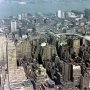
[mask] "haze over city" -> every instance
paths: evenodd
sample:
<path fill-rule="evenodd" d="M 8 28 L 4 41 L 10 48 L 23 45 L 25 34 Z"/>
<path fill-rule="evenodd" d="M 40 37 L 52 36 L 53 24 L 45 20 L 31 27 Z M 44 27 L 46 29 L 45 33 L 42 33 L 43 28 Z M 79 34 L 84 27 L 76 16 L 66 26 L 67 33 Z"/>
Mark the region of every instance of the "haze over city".
<path fill-rule="evenodd" d="M 90 0 L 0 0 L 0 90 L 90 90 Z"/>
<path fill-rule="evenodd" d="M 28 12 L 34 14 L 38 12 L 47 13 L 45 14 L 50 13 L 54 13 L 58 10 L 60 9 L 65 11 L 69 11 L 73 9 L 74 10 L 81 10 L 81 11 L 85 9 L 86 8 L 90 8 L 90 1 L 88 0 L 0 0 L 0 17 L 11 16 L 11 15 L 15 16 L 20 13 L 24 12 Z"/>

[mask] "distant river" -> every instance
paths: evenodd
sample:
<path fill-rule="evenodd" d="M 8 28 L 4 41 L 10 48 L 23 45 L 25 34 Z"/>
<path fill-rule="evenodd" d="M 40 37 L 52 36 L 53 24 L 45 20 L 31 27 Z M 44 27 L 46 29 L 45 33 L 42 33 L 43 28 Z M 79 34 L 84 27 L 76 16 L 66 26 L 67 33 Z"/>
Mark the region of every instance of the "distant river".
<path fill-rule="evenodd" d="M 18 2 L 19 0 L 10 1 L 6 1 L 6 2 L 2 0 L 0 0 L 0 18 L 3 17 L 12 16 L 10 15 L 16 16 L 16 15 L 21 13 L 24 12 L 28 12 L 32 14 L 36 13 L 37 12 L 50 13 L 54 13 L 58 10 L 60 9 L 65 11 L 74 10 L 84 10 L 86 8 L 90 8 L 90 0 L 29 0 L 25 3 L 22 3 Z"/>

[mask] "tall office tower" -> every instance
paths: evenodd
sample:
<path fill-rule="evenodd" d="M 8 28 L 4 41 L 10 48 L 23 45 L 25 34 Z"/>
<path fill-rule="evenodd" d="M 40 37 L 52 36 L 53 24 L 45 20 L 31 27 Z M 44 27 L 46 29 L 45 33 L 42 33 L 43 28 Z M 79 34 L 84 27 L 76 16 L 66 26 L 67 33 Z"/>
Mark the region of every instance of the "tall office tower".
<path fill-rule="evenodd" d="M 6 62 L 6 38 L 3 32 L 1 32 L 0 33 L 0 65 L 2 65 L 1 61 L 2 63 L 3 61 Z M 1 31 L 1 27 L 0 30 Z"/>
<path fill-rule="evenodd" d="M 80 39 L 74 39 L 73 42 L 73 47 L 75 53 L 76 51 L 77 55 L 79 53 L 80 45 Z"/>
<path fill-rule="evenodd" d="M 73 65 L 73 79 L 74 85 L 79 86 L 80 84 L 81 71 L 81 67 L 78 65 Z"/>
<path fill-rule="evenodd" d="M 84 13 L 85 11 L 85 17 L 89 22 L 90 20 L 90 9 L 85 9 Z"/>
<path fill-rule="evenodd" d="M 24 11 L 21 15 L 22 19 L 27 20 L 27 13 L 25 12 Z"/>
<path fill-rule="evenodd" d="M 70 77 L 69 79 L 70 75 L 71 68 L 70 70 L 70 64 L 65 62 L 63 65 L 63 68 L 62 73 L 64 81 L 67 81 L 65 82 L 69 81 Z"/>
<path fill-rule="evenodd" d="M 6 52 L 7 53 L 6 49 L 7 43 L 6 38 L 2 30 L 1 29 L 0 27 L 0 90 L 3 90 L 4 83 L 5 75 L 5 64 L 6 66 L 5 62 L 7 62 L 7 57 L 5 56 L 7 56 Z"/>
<path fill-rule="evenodd" d="M 43 46 L 43 49 L 42 60 L 49 60 L 47 59 L 51 60 L 51 59 L 54 54 L 58 55 L 57 54 L 55 46 L 47 44 L 44 48 Z"/>
<path fill-rule="evenodd" d="M 15 32 L 17 29 L 17 22 L 14 20 L 12 20 L 11 23 L 11 32 Z"/>
<path fill-rule="evenodd" d="M 61 14 L 61 10 L 58 10 L 58 16 L 60 19 L 62 15 Z"/>
<path fill-rule="evenodd" d="M 16 58 L 20 60 L 20 57 L 21 59 L 24 55 L 28 58 L 32 57 L 31 56 L 31 44 L 27 41 L 23 41 L 22 43 L 18 43 L 16 46 Z"/>
<path fill-rule="evenodd" d="M 18 20 L 21 20 L 22 18 L 21 14 L 18 15 Z"/>
<path fill-rule="evenodd" d="M 65 16 L 64 12 L 63 12 L 60 10 L 59 9 L 57 14 L 59 18 L 65 18 Z"/>
<path fill-rule="evenodd" d="M 89 73 L 85 72 L 84 76 L 81 77 L 81 83 L 80 88 L 83 90 L 83 89 L 86 90 L 90 90 L 90 77 Z"/>
<path fill-rule="evenodd" d="M 44 69 L 42 65 L 41 65 L 37 67 L 39 68 L 36 70 L 37 79 L 36 82 L 36 90 L 42 90 L 40 88 L 41 84 L 43 84 L 44 83 L 46 79 L 49 79 L 45 77 L 47 77 L 46 71 L 45 67 Z"/>

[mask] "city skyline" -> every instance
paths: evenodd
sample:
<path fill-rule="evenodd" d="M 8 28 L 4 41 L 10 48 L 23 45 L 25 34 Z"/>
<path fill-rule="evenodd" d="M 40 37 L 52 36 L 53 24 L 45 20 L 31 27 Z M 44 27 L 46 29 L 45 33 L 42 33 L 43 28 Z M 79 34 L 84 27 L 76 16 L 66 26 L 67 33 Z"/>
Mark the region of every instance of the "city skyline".
<path fill-rule="evenodd" d="M 27 2 L 22 2 L 23 0 L 6 0 L 7 1 L 3 0 L 0 0 L 0 13 L 1 11 L 0 16 L 0 18 L 10 16 L 16 16 L 21 13 L 24 12 L 25 12 L 29 13 L 34 14 L 38 12 L 44 13 L 48 14 L 46 13 L 55 13 L 59 10 L 65 11 L 76 10 L 82 11 L 86 8 L 88 8 L 89 10 L 90 6 L 90 1 L 88 0 L 74 0 L 76 1 L 68 0 L 54 0 L 56 1 L 52 0 L 47 0 L 49 1 L 45 0 L 29 0 L 31 1 L 27 0 L 24 0 L 25 1 Z"/>
<path fill-rule="evenodd" d="M 88 0 L 0 0 L 0 90 L 90 90 L 90 1 Z"/>

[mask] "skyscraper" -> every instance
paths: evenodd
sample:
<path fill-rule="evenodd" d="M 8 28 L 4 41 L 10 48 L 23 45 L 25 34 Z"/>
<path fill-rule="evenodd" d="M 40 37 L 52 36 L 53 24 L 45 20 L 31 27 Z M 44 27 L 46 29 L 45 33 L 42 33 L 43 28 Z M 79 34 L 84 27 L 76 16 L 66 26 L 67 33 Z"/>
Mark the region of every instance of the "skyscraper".
<path fill-rule="evenodd" d="M 58 18 L 65 18 L 65 13 L 63 11 L 59 10 L 58 9 L 58 14 L 57 12 Z"/>
<path fill-rule="evenodd" d="M 18 16 L 18 20 L 22 20 L 22 15 L 20 13 Z"/>
<path fill-rule="evenodd" d="M 17 22 L 14 20 L 12 20 L 11 23 L 11 32 L 15 32 L 17 29 Z"/>
<path fill-rule="evenodd" d="M 85 14 L 85 18 L 89 21 L 90 21 L 90 9 L 86 9 L 84 10 Z"/>

